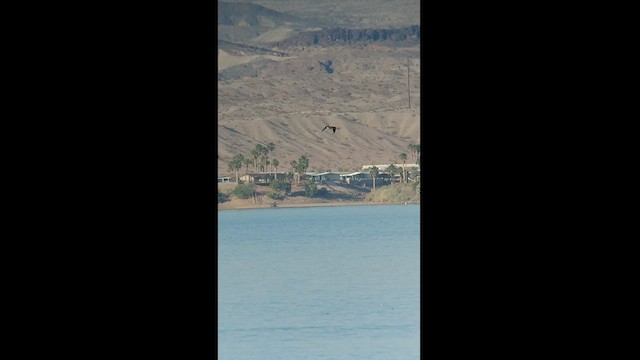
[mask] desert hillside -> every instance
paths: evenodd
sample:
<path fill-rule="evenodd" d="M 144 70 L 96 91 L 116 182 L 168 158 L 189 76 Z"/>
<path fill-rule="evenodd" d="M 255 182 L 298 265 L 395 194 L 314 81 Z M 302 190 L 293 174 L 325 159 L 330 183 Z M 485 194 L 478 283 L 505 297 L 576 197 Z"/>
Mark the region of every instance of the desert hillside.
<path fill-rule="evenodd" d="M 320 23 L 324 27 L 337 27 L 366 28 L 374 26 L 387 27 L 398 27 L 419 24 L 420 0 L 324 0 L 320 1 L 310 0 L 225 0 L 226 3 L 236 4 L 249 2 L 275 11 L 293 16 L 297 19 L 303 19 L 314 24 Z"/>
<path fill-rule="evenodd" d="M 313 2 L 252 1 L 262 7 L 242 7 L 260 12 L 225 18 L 218 47 L 218 173 L 229 174 L 227 163 L 237 153 L 247 157 L 257 144 L 275 143 L 276 147 L 270 158 L 280 161 L 279 171 L 288 170 L 289 163 L 304 154 L 309 158 L 310 170 L 354 170 L 365 164 L 397 163 L 400 152 L 408 153 L 407 145 L 420 143 L 420 78 L 419 13 L 409 14 L 420 3 L 406 0 L 396 2 L 398 12 L 393 13 L 390 8 L 386 16 L 365 10 L 349 13 L 360 4 L 377 2 L 350 1 L 334 2 L 344 10 L 341 17 L 328 21 L 326 12 Z M 316 34 L 329 34 L 325 41 L 310 42 Z M 321 131 L 326 125 L 338 126 L 336 133 Z M 380 22 L 381 28 L 373 27 L 371 21 L 382 17 L 388 20 Z M 228 3 L 226 13 L 233 13 L 234 1 Z M 386 10 L 390 5 L 380 5 Z M 319 23 L 327 27 L 317 28 Z"/>

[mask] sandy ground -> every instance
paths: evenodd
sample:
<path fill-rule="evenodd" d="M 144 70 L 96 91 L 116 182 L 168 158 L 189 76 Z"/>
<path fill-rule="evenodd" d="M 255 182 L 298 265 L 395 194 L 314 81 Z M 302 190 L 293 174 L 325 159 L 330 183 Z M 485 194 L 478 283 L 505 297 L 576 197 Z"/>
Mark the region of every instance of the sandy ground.
<path fill-rule="evenodd" d="M 274 61 L 266 56 L 233 56 L 223 51 L 219 53 L 221 71 L 238 71 L 238 78 L 218 81 L 218 174 L 228 175 L 228 162 L 236 153 L 248 157 L 257 144 L 275 143 L 276 149 L 269 157 L 280 161 L 279 171 L 288 171 L 290 162 L 305 154 L 311 162 L 308 171 L 356 171 L 366 164 L 400 163 L 399 154 L 405 152 L 409 156 L 408 145 L 420 143 L 420 81 L 418 48 L 392 49 L 371 45 L 364 48 L 348 47 L 309 49 L 290 57 L 280 58 Z M 407 57 L 412 59 L 411 76 L 411 108 L 408 107 L 407 76 Z M 320 69 L 319 62 L 332 59 L 335 71 L 330 75 Z M 336 133 L 321 132 L 325 125 L 338 126 Z"/>
<path fill-rule="evenodd" d="M 237 56 L 232 55 L 228 53 L 223 50 L 218 50 L 218 71 L 226 69 L 230 67 L 244 64 L 259 60 L 283 61 L 289 59 L 275 56 L 267 55 L 259 55 Z"/>
<path fill-rule="evenodd" d="M 286 53 L 281 58 L 243 48 L 218 48 L 218 145 L 217 171 L 219 175 L 229 175 L 228 162 L 238 153 L 248 157 L 257 144 L 275 143 L 276 149 L 268 158 L 280 161 L 278 171 L 289 171 L 291 161 L 305 154 L 309 159 L 309 171 L 355 171 L 367 164 L 400 163 L 399 155 L 403 152 L 409 155 L 408 144 L 420 144 L 420 90 L 421 86 L 420 65 L 421 50 L 418 45 L 395 45 L 388 43 L 342 43 L 329 46 L 296 46 L 279 48 L 276 42 L 301 31 L 298 25 L 250 26 L 244 25 L 222 27 L 219 31 L 248 38 L 243 43 Z M 321 2 L 311 1 L 256 0 L 251 2 L 310 21 L 302 27 L 333 26 L 352 28 L 396 28 L 418 24 L 420 2 L 416 0 L 366 1 L 329 0 Z M 336 133 L 321 132 L 325 125 L 338 126 Z M 330 59 L 332 72 L 324 68 Z"/>

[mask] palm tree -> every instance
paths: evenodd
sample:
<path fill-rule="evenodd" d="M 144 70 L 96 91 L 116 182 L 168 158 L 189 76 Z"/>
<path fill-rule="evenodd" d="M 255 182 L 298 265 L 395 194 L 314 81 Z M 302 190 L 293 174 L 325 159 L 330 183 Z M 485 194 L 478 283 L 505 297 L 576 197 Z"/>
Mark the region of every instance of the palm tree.
<path fill-rule="evenodd" d="M 406 153 L 401 153 L 399 156 L 402 161 L 403 165 L 402 164 L 403 178 L 403 182 L 406 183 L 406 176 L 405 165 L 407 158 L 407 157 Z"/>
<path fill-rule="evenodd" d="M 287 172 L 285 175 L 285 182 L 291 183 L 293 179 L 294 175 L 292 172 Z"/>
<path fill-rule="evenodd" d="M 418 173 L 418 169 L 414 167 L 413 166 L 410 170 L 410 173 L 413 180 L 413 182 L 417 182 Z"/>
<path fill-rule="evenodd" d="M 416 164 L 420 163 L 419 162 L 420 156 L 420 144 L 416 144 L 415 146 L 416 156 Z"/>
<path fill-rule="evenodd" d="M 273 167 L 275 168 L 274 173 L 274 179 L 277 179 L 277 168 L 279 164 L 279 161 L 277 159 L 273 159 L 272 162 Z"/>
<path fill-rule="evenodd" d="M 264 165 L 265 158 L 264 154 L 269 151 L 261 144 L 256 144 L 256 145 L 253 151 L 252 149 L 252 154 L 255 160 L 256 173 L 257 172 L 259 172 L 263 167 L 263 163 Z"/>
<path fill-rule="evenodd" d="M 396 174 L 400 171 L 399 170 L 394 164 L 390 164 L 387 168 L 387 172 L 391 175 L 392 179 L 394 179 Z"/>
<path fill-rule="evenodd" d="M 293 169 L 294 169 L 294 173 L 297 175 L 296 184 L 297 185 L 299 185 L 299 183 L 301 176 L 305 173 L 309 166 L 309 161 L 307 157 L 303 155 L 297 160 L 298 161 L 294 160 L 290 163 Z"/>
<path fill-rule="evenodd" d="M 309 166 L 309 162 L 308 158 L 304 155 L 303 155 L 299 158 L 298 163 L 299 171 L 300 175 L 299 178 L 299 180 L 301 175 L 302 177 L 307 170 Z"/>
<path fill-rule="evenodd" d="M 290 162 L 290 164 L 293 169 L 293 174 L 295 175 L 296 185 L 300 184 L 299 183 L 298 174 L 297 168 L 298 170 L 298 164 L 296 160 L 294 160 Z"/>
<path fill-rule="evenodd" d="M 412 161 L 413 160 L 416 149 L 414 144 L 410 143 L 408 146 L 409 153 L 411 157 Z"/>
<path fill-rule="evenodd" d="M 268 161 L 269 154 L 275 150 L 275 144 L 271 142 L 270 142 L 266 145 L 265 149 L 267 150 L 267 159 Z"/>
<path fill-rule="evenodd" d="M 261 158 L 260 156 L 261 162 L 261 171 L 265 172 L 266 170 L 267 172 L 266 166 L 267 168 L 267 163 L 269 151 L 267 147 L 261 145 L 261 149 L 260 147 L 261 153 Z"/>
<path fill-rule="evenodd" d="M 256 174 L 258 171 L 258 158 L 260 154 L 260 151 L 258 146 L 262 146 L 259 144 L 257 144 L 255 149 L 250 151 L 254 159 L 254 167 Z"/>
<path fill-rule="evenodd" d="M 264 170 L 266 159 L 266 157 L 264 153 L 260 155 L 260 164 L 259 171 L 261 172 L 265 171 Z"/>
<path fill-rule="evenodd" d="M 235 164 L 233 160 L 234 159 L 230 160 L 227 164 L 228 164 L 228 167 L 229 171 L 233 173 L 235 170 Z M 237 176 L 236 178 L 236 183 L 237 181 Z"/>
<path fill-rule="evenodd" d="M 242 155 L 237 155 L 233 157 L 231 161 L 229 161 L 228 166 L 230 171 L 235 171 L 236 179 L 236 183 L 238 183 L 238 170 L 241 169 L 242 165 L 242 159 L 243 159 Z"/>
<path fill-rule="evenodd" d="M 239 155 L 235 155 L 234 158 L 239 164 L 240 166 L 239 168 L 241 169 L 246 159 L 245 158 L 242 154 L 237 154 Z"/>
<path fill-rule="evenodd" d="M 369 173 L 371 176 L 373 180 L 372 182 L 373 186 L 373 192 L 375 192 L 375 187 L 376 179 L 379 173 L 379 169 L 376 167 L 374 166 L 369 169 Z"/>
<path fill-rule="evenodd" d="M 245 170 L 245 174 L 249 173 L 248 172 L 248 169 L 249 165 L 250 165 L 254 162 L 249 158 L 244 158 L 243 162 L 244 162 L 246 168 Z"/>

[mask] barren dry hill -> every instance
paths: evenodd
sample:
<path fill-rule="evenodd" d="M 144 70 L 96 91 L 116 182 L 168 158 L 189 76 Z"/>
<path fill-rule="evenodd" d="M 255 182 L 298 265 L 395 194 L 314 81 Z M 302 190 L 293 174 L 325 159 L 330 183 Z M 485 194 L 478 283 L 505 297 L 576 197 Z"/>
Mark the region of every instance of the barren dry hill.
<path fill-rule="evenodd" d="M 310 170 L 355 170 L 366 164 L 385 164 L 399 161 L 398 156 L 411 143 L 420 143 L 420 80 L 419 13 L 388 12 L 386 16 L 377 11 L 371 18 L 366 10 L 356 12 L 349 23 L 349 12 L 333 22 L 326 21 L 327 11 L 321 7 L 334 2 L 324 2 L 320 5 L 305 1 L 252 1 L 264 8 L 242 6 L 261 12 L 237 17 L 222 29 L 218 49 L 218 171 L 222 174 L 229 174 L 227 163 L 237 153 L 248 157 L 255 144 L 273 142 L 277 147 L 271 156 L 280 162 L 279 171 L 288 170 L 290 162 L 305 154 L 310 160 Z M 365 29 L 368 35 L 377 30 L 365 19 L 388 19 L 386 26 L 379 31 L 406 31 L 414 25 L 413 35 L 376 37 L 331 38 L 325 42 L 308 45 L 309 33 L 323 31 L 336 35 L 335 26 L 341 26 L 342 31 Z M 417 9 L 419 1 L 393 1 L 399 9 Z M 357 8 L 362 1 L 335 1 L 344 9 Z M 321 130 L 326 125 L 338 126 L 336 133 Z M 245 26 L 234 26 L 235 22 L 245 21 Z M 327 23 L 326 27 L 314 28 L 318 23 Z M 367 1 L 368 7 L 379 1 Z M 410 88 L 406 88 L 409 70 Z M 235 34 L 233 28 L 243 28 Z M 385 9 L 390 5 L 380 5 Z M 411 105 L 409 109 L 409 89 Z"/>
<path fill-rule="evenodd" d="M 321 27 L 337 27 L 360 28 L 383 27 L 400 27 L 419 24 L 420 0 L 324 0 L 320 1 L 310 0 L 224 0 L 224 2 L 236 4 L 249 2 L 276 11 L 288 14 L 307 21 L 319 22 Z"/>

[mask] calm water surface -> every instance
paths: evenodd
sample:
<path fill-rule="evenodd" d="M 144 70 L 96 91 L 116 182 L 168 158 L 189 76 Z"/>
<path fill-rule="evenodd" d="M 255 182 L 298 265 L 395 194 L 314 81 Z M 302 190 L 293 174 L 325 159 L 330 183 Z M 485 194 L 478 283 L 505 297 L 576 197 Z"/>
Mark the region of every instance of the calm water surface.
<path fill-rule="evenodd" d="M 218 355 L 221 360 L 265 359 L 419 359 L 420 294 L 419 279 L 419 205 L 363 206 L 234 210 L 218 211 Z"/>

